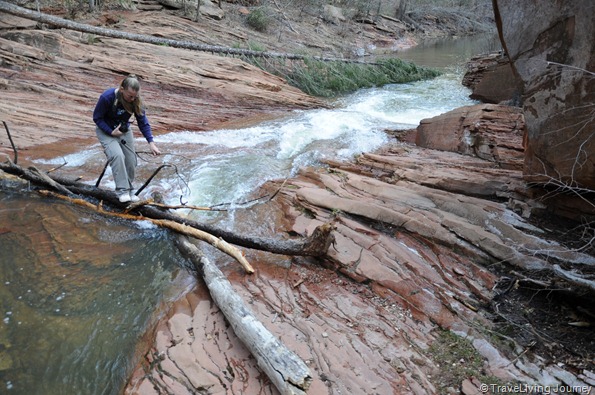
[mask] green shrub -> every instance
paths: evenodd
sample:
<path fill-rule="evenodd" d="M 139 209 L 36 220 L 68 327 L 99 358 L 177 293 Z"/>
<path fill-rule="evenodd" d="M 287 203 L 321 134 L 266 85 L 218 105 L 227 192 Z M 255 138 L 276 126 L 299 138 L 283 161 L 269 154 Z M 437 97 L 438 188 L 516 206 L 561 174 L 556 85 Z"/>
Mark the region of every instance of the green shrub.
<path fill-rule="evenodd" d="M 246 20 L 248 25 L 255 30 L 261 32 L 266 32 L 272 20 L 266 7 L 258 7 L 250 12 Z"/>
<path fill-rule="evenodd" d="M 359 89 L 376 87 L 394 83 L 403 83 L 433 78 L 441 74 L 437 71 L 397 59 L 382 60 L 374 64 L 368 64 L 341 62 L 326 62 L 307 59 L 300 63 L 297 63 L 284 75 L 277 70 L 267 70 L 287 79 L 290 84 L 313 96 L 330 97 L 353 92 Z"/>
<path fill-rule="evenodd" d="M 469 339 L 459 336 L 448 330 L 442 330 L 438 332 L 438 336 L 426 352 L 428 357 L 439 366 L 440 374 L 432 377 L 433 384 L 435 385 L 439 393 L 447 393 L 450 387 L 458 388 L 465 379 L 472 377 L 477 378 L 481 383 L 489 385 L 502 385 L 506 383 L 494 376 L 486 375 L 483 368 L 485 358 L 474 348 L 472 343 Z M 511 391 L 510 394 L 517 394 Z"/>

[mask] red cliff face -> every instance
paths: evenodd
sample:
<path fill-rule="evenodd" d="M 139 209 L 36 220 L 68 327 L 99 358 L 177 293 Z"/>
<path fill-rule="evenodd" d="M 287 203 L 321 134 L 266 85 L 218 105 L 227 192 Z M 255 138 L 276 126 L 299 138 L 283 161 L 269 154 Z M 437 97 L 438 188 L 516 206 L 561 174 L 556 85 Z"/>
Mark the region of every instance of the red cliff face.
<path fill-rule="evenodd" d="M 500 0 L 493 0 L 499 33 L 503 46 L 513 65 L 513 69 L 523 83 L 523 105 L 527 128 L 527 142 L 525 162 L 525 176 L 529 181 L 548 184 L 559 187 L 564 185 L 595 190 L 595 80 L 592 75 L 595 64 L 595 23 L 592 12 L 592 1 L 586 0 L 548 2 Z M 551 206 L 559 209 L 570 202 L 559 199 L 550 200 Z M 595 215 L 595 207 L 587 204 L 582 210 Z"/>

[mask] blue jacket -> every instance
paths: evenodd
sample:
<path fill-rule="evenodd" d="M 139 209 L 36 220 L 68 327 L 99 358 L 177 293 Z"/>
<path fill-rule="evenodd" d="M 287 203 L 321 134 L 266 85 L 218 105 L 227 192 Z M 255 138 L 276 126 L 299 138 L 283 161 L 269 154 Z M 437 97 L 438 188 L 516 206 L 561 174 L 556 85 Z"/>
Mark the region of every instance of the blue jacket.
<path fill-rule="evenodd" d="M 105 133 L 109 135 L 116 127 L 120 126 L 120 131 L 125 132 L 129 130 L 131 114 L 126 111 L 119 102 L 117 106 L 114 106 L 116 98 L 116 88 L 110 88 L 103 92 L 99 98 L 93 113 L 93 119 L 96 125 Z M 142 115 L 135 115 L 139 129 L 148 142 L 152 142 L 153 138 L 150 125 L 144 111 Z"/>

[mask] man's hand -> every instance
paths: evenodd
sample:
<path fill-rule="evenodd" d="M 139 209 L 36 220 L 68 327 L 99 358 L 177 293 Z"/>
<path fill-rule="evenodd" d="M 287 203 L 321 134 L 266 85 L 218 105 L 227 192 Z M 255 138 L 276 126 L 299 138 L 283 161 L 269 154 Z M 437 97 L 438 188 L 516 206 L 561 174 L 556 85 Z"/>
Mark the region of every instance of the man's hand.
<path fill-rule="evenodd" d="M 149 145 L 151 150 L 154 155 L 160 155 L 161 153 L 161 152 L 158 148 L 154 142 L 150 142 Z"/>

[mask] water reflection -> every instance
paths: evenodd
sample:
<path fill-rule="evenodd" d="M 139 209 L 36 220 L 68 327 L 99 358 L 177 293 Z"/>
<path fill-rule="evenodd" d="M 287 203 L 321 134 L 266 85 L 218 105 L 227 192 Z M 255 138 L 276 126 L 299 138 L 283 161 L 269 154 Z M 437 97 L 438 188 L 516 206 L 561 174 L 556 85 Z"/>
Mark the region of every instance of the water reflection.
<path fill-rule="evenodd" d="M 397 53 L 397 55 L 400 59 L 407 60 L 419 65 L 441 69 L 445 68 L 460 67 L 472 57 L 476 55 L 501 50 L 502 47 L 496 32 L 472 36 L 445 38 L 430 40 L 421 43 L 417 46 Z"/>
<path fill-rule="evenodd" d="M 140 229 L 125 223 L 107 220 L 58 202 L 51 206 L 34 197 L 26 198 L 2 194 L 0 198 L 0 317 L 0 393 L 23 394 L 118 394 L 127 378 L 135 349 L 148 324 L 155 319 L 155 309 L 176 292 L 181 292 L 192 281 L 179 266 L 180 259 L 165 233 L 156 229 Z M 144 248 L 150 240 L 151 248 Z"/>

